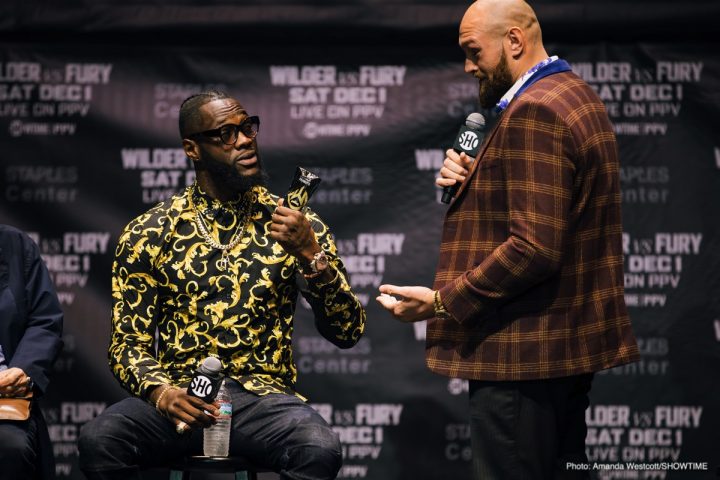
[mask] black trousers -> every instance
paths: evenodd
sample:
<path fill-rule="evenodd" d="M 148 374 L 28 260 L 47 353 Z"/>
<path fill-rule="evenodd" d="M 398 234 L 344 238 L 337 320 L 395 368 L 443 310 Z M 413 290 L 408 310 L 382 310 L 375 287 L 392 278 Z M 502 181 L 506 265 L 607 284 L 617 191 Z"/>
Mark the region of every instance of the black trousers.
<path fill-rule="evenodd" d="M 55 466 L 52 445 L 44 419 L 38 403 L 32 405 L 30 418 L 25 421 L 12 421 L 0 420 L 0 480 L 14 480 L 21 479 L 25 480 L 38 479 L 48 480 L 55 479 Z"/>
<path fill-rule="evenodd" d="M 585 453 L 585 438 L 586 434 L 585 411 L 589 404 L 589 396 L 593 374 L 543 380 L 508 382 L 470 381 L 469 388 L 471 437 L 475 480 L 501 480 L 584 479 L 589 477 L 587 472 L 572 468 L 569 463 L 579 464 L 589 462 Z"/>
<path fill-rule="evenodd" d="M 335 478 L 342 462 L 341 447 L 338 436 L 315 410 L 295 396 L 280 394 L 258 396 L 243 389 L 235 382 L 228 382 L 233 404 L 233 414 L 230 444 L 230 455 L 243 455 L 259 465 L 270 467 L 280 473 L 281 480 L 329 480 Z M 167 465 L 187 454 L 198 455 L 202 453 L 202 428 L 183 435 L 177 434 L 173 423 L 161 415 L 148 403 L 137 398 L 127 398 L 111 406 L 100 415 L 83 426 L 78 443 L 80 468 L 89 480 L 140 480 L 142 469 Z"/>

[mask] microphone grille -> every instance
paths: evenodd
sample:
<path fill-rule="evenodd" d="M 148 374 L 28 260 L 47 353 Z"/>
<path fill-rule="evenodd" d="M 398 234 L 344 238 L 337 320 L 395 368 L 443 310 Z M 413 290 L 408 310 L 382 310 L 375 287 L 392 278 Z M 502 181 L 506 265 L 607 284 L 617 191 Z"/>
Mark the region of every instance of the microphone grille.
<path fill-rule="evenodd" d="M 222 364 L 220 360 L 215 357 L 211 356 L 202 361 L 202 366 L 210 373 L 219 373 L 222 369 Z"/>
<path fill-rule="evenodd" d="M 484 116 L 481 114 L 476 112 L 468 115 L 466 119 L 465 125 L 469 128 L 475 130 L 482 130 L 485 126 L 486 121 Z"/>

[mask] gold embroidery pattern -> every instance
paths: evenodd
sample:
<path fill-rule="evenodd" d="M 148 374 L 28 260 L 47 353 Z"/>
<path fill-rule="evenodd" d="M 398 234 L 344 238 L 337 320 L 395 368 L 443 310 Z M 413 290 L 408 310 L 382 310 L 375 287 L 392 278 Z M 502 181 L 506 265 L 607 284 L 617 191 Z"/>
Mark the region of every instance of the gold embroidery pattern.
<path fill-rule="evenodd" d="M 128 224 L 118 241 L 112 275 L 113 323 L 109 356 L 111 369 L 122 385 L 133 394 L 143 397 L 149 387 L 170 382 L 179 386 L 188 383 L 193 372 L 207 355 L 216 355 L 223 361 L 226 374 L 257 394 L 280 393 L 298 394 L 294 391 L 297 373 L 291 349 L 292 321 L 298 295 L 297 268 L 294 258 L 268 236 L 271 220 L 278 198 L 260 186 L 246 193 L 252 205 L 242 239 L 227 252 L 227 270 L 221 270 L 222 252 L 207 245 L 198 229 L 189 199 L 190 194 L 198 212 L 213 218 L 211 236 L 226 244 L 244 218 L 239 213 L 243 198 L 222 204 L 194 187 L 154 207 Z M 319 333 L 339 347 L 347 348 L 357 343 L 364 330 L 365 311 L 347 283 L 347 275 L 328 228 L 313 211 L 305 212 L 335 274 L 334 280 L 322 286 L 311 282 L 302 292 L 312 307 Z M 157 357 L 154 352 L 155 324 L 158 332 Z"/>

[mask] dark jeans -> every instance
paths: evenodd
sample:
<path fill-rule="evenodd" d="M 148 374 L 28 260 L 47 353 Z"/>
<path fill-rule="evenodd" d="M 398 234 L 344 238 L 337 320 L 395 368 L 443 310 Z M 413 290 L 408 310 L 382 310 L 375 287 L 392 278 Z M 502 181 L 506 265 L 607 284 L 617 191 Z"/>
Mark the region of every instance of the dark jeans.
<path fill-rule="evenodd" d="M 54 459 L 46 425 L 38 404 L 33 404 L 30 417 L 27 421 L 10 421 L 0 420 L 0 480 L 35 479 L 55 479 Z"/>
<path fill-rule="evenodd" d="M 589 478 L 587 471 L 569 469 L 567 463 L 587 463 L 588 459 L 585 453 L 585 438 L 587 430 L 585 422 L 585 411 L 589 404 L 588 394 L 590 390 L 593 374 L 545 380 L 509 382 L 469 381 L 471 437 L 475 480 L 505 480 L 580 479 Z"/>
<path fill-rule="evenodd" d="M 0 456 L 0 479 L 4 480 L 25 479 L 37 478 L 36 471 L 36 428 L 35 421 L 31 418 L 26 421 L 8 421 L 0 420 Z"/>
<path fill-rule="evenodd" d="M 240 455 L 280 473 L 281 479 L 304 480 L 334 479 L 343 462 L 338 436 L 314 409 L 294 396 L 278 394 L 258 396 L 243 390 L 236 382 L 226 382 L 232 395 L 233 409 L 230 455 Z M 202 455 L 202 430 L 198 429 L 183 435 L 176 434 L 174 423 L 160 415 L 149 403 L 136 398 L 128 398 L 113 405 L 82 428 L 79 440 L 80 468 L 89 479 L 140 479 L 139 470 L 146 468 L 164 466 L 184 455 Z"/>

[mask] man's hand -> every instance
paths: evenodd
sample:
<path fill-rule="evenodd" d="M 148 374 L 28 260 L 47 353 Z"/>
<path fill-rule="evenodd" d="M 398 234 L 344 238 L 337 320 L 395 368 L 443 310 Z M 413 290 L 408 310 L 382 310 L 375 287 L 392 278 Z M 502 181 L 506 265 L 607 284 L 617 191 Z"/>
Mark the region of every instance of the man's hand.
<path fill-rule="evenodd" d="M 183 422 L 191 428 L 206 428 L 216 423 L 216 418 L 219 414 L 216 404 L 208 404 L 196 397 L 187 394 L 186 390 L 174 387 L 169 387 L 167 392 L 163 395 L 159 404 L 157 404 L 157 409 L 176 424 Z M 156 401 L 164 387 L 157 387 L 151 396 L 152 401 Z"/>
<path fill-rule="evenodd" d="M 457 182 L 463 183 L 468 173 L 473 160 L 464 153 L 465 152 L 459 154 L 452 149 L 448 149 L 446 152 L 446 157 L 443 164 L 444 165 L 439 172 L 439 176 L 435 182 L 438 187 L 444 187 L 453 185 Z"/>
<path fill-rule="evenodd" d="M 271 238 L 279 243 L 286 252 L 294 256 L 304 264 L 308 264 L 312 261 L 314 254 L 321 250 L 310 223 L 302 212 L 291 209 L 283 206 L 284 199 L 280 199 L 278 206 L 272 215 L 272 222 L 269 234 Z"/>
<path fill-rule="evenodd" d="M 8 397 L 24 397 L 30 394 L 32 387 L 32 383 L 30 377 L 26 375 L 22 369 L 14 367 L 1 371 L 0 372 L 0 395 Z"/>
<path fill-rule="evenodd" d="M 434 316 L 434 291 L 428 288 L 419 286 L 408 286 L 404 287 L 391 285 L 382 285 L 378 288 L 382 294 L 375 299 L 395 317 L 399 320 L 406 323 L 415 322 L 431 318 Z"/>

